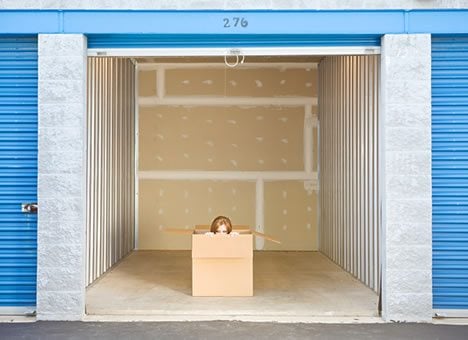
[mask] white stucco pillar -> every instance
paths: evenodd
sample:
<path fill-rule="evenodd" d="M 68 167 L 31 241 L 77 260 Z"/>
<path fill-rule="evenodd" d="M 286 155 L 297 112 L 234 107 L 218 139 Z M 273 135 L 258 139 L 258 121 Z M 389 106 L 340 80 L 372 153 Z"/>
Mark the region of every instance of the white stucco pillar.
<path fill-rule="evenodd" d="M 382 39 L 381 74 L 381 157 L 383 157 L 382 198 L 383 217 L 382 230 L 382 262 L 383 316 L 386 321 L 415 321 L 420 322 L 431 321 L 432 313 L 432 251 L 431 150 L 431 38 L 429 34 L 399 35 L 385 35 Z"/>
<path fill-rule="evenodd" d="M 42 320 L 81 320 L 85 310 L 85 222 L 86 182 L 85 164 L 86 84 L 87 41 L 84 35 L 76 34 L 39 35 L 39 105 L 38 201 L 39 205 L 38 224 L 37 319 Z"/>

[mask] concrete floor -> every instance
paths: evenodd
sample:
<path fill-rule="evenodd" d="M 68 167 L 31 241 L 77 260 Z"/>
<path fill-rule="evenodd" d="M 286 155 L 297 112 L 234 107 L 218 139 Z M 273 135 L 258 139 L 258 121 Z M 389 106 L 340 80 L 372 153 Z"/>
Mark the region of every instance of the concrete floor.
<path fill-rule="evenodd" d="M 254 252 L 254 297 L 191 297 L 191 251 L 136 251 L 131 254 L 87 289 L 86 311 L 88 315 L 179 315 L 184 316 L 193 315 L 214 317 L 219 316 L 316 316 L 372 317 L 377 316 L 377 295 L 372 291 L 332 262 L 319 252 Z"/>

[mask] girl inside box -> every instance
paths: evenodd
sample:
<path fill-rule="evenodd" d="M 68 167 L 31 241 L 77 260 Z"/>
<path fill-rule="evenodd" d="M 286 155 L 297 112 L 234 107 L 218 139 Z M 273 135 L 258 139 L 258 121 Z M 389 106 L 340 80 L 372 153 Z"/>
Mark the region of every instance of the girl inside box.
<path fill-rule="evenodd" d="M 229 218 L 224 216 L 218 216 L 213 220 L 211 224 L 210 231 L 204 234 L 212 237 L 216 234 L 223 234 L 233 236 L 238 236 L 239 234 L 238 232 L 232 231 L 232 224 Z"/>

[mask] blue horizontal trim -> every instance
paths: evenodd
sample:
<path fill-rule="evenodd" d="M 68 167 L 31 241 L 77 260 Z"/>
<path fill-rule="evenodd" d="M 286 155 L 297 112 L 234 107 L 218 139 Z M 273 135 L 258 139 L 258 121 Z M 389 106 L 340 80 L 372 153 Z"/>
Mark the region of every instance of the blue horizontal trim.
<path fill-rule="evenodd" d="M 424 33 L 429 32 L 435 34 L 463 34 L 468 32 L 468 11 L 464 10 L 455 11 L 449 10 L 439 10 L 437 11 L 417 11 L 411 12 L 411 20 L 408 21 L 408 31 L 412 33 Z M 437 12 L 437 16 L 434 18 L 434 12 Z"/>
<path fill-rule="evenodd" d="M 293 46 L 297 47 L 304 46 L 380 46 L 380 35 L 289 35 L 285 34 L 263 35 L 229 35 L 221 36 L 212 34 L 208 35 L 189 35 L 183 34 L 179 35 L 173 34 L 158 35 L 152 34 L 141 35 L 135 34 L 92 34 L 88 36 L 88 48 L 159 48 L 182 47 L 186 48 L 195 47 L 258 47 Z"/>
<path fill-rule="evenodd" d="M 97 34 L 219 34 L 227 35 L 238 34 L 367 34 L 381 35 L 391 33 L 411 33 L 454 34 L 468 33 L 468 9 L 453 9 L 451 10 L 333 10 L 277 11 L 254 10 L 248 11 L 221 11 L 217 10 L 183 11 L 125 10 L 0 10 L 0 34 L 74 33 Z M 231 20 L 236 17 L 244 18 L 249 22 L 245 28 L 240 25 L 224 28 L 224 18 Z"/>
<path fill-rule="evenodd" d="M 9 11 L 5 10 L 0 12 L 0 32 L 8 34 L 33 34 L 49 32 L 60 32 L 59 19 L 59 13 L 56 11 Z"/>
<path fill-rule="evenodd" d="M 222 12 L 141 12 L 134 13 L 124 12 L 96 12 L 86 13 L 90 21 L 83 27 L 83 14 L 74 12 L 64 13 L 64 31 L 69 32 L 100 33 L 109 33 L 120 32 L 123 26 L 127 33 L 142 34 L 140 33 L 177 34 L 266 34 L 377 34 L 384 32 L 396 32 L 404 23 L 403 13 L 397 12 L 351 12 L 316 11 L 312 12 L 234 12 L 230 13 Z M 225 28 L 224 18 L 231 20 L 235 17 L 243 17 L 248 23 L 247 27 L 236 26 L 238 27 Z"/>

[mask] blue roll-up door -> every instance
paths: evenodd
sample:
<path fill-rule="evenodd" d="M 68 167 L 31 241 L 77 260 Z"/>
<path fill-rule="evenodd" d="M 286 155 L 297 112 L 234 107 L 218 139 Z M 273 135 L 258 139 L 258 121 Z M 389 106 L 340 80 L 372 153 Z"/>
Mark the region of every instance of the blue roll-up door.
<path fill-rule="evenodd" d="M 432 173 L 433 205 L 433 307 L 437 310 L 468 310 L 468 37 L 439 38 L 435 36 L 432 41 Z"/>
<path fill-rule="evenodd" d="M 380 46 L 380 35 L 297 35 L 289 34 L 241 35 L 237 34 L 221 35 L 209 35 L 203 34 L 199 35 L 169 34 L 156 35 L 148 34 L 96 34 L 88 36 L 88 48 L 93 49 L 128 48 L 190 48 L 199 47 L 203 48 L 216 47 L 286 47 L 317 46 L 366 46 L 373 47 Z"/>
<path fill-rule="evenodd" d="M 23 213 L 21 207 L 22 203 L 30 203 L 37 202 L 37 134 L 38 106 L 37 102 L 38 88 L 38 62 L 37 37 L 0 37 L 0 313 L 27 312 L 34 309 L 36 304 L 37 230 L 37 214 Z"/>

